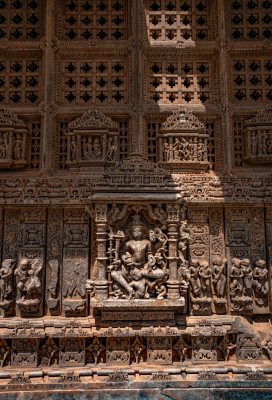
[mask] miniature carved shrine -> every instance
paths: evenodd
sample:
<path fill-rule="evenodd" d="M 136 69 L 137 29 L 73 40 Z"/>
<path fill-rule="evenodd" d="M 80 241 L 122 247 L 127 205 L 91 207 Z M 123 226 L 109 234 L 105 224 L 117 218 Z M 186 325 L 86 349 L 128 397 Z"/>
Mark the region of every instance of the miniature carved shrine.
<path fill-rule="evenodd" d="M 200 400 L 272 399 L 272 271 L 272 0 L 0 0 L 0 399 L 30 399 L 173 399 Z"/>

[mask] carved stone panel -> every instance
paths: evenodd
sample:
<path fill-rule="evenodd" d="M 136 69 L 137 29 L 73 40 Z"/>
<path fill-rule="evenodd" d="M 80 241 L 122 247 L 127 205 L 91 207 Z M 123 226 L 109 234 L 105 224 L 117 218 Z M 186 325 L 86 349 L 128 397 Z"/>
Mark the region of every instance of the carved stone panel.
<path fill-rule="evenodd" d="M 64 220 L 63 253 L 63 259 L 62 263 L 63 267 L 62 278 L 62 313 L 66 316 L 85 316 L 87 311 L 86 286 L 86 281 L 88 277 L 89 238 L 89 234 L 88 215 L 84 209 L 74 208 L 76 209 L 68 209 L 64 211 Z"/>
<path fill-rule="evenodd" d="M 85 339 L 81 338 L 61 338 L 60 341 L 59 364 L 64 367 L 72 367 L 83 366 L 85 362 Z"/>
<path fill-rule="evenodd" d="M 251 245 L 250 247 L 251 251 L 251 255 L 252 261 L 256 260 L 260 258 L 264 260 L 266 256 L 265 241 L 265 227 L 264 212 L 264 208 L 252 208 L 251 211 L 250 219 L 251 223 Z"/>
<path fill-rule="evenodd" d="M 86 289 L 85 285 L 88 275 L 88 251 L 84 249 L 66 249 L 65 247 L 63 255 L 63 266 L 62 289 L 62 303 L 63 311 L 64 315 L 69 316 L 82 316 L 86 315 L 87 308 Z"/>
<path fill-rule="evenodd" d="M 37 367 L 38 359 L 38 339 L 13 339 L 12 342 L 12 348 L 11 365 L 15 367 Z"/>
<path fill-rule="evenodd" d="M 3 249 L 3 255 L 2 253 L 3 258 L 17 259 L 19 250 L 19 242 L 21 213 L 21 209 L 6 209 L 4 216 L 4 235 L 5 239 Z"/>
<path fill-rule="evenodd" d="M 217 341 L 215 336 L 195 336 L 193 337 L 192 338 L 192 362 L 195 363 L 209 363 L 216 362 L 217 360 Z"/>
<path fill-rule="evenodd" d="M 120 157 L 119 149 L 118 124 L 102 113 L 95 110 L 91 111 L 88 111 L 79 118 L 69 124 L 69 130 L 67 134 L 67 163 L 69 167 L 75 165 L 79 166 L 98 165 L 102 163 L 110 163 L 118 161 Z"/>
<path fill-rule="evenodd" d="M 239 258 L 248 257 L 250 253 L 250 244 L 251 240 L 250 235 L 250 213 L 249 209 L 245 207 L 246 208 L 227 208 L 225 213 L 226 217 L 225 227 L 226 231 L 226 243 L 228 255 L 230 257 L 235 257 Z"/>
<path fill-rule="evenodd" d="M 251 362 L 253 363 L 260 362 L 262 354 L 262 351 L 261 342 L 259 338 L 253 334 L 241 334 L 237 336 L 237 347 L 236 351 L 237 361 L 240 362 Z"/>
<path fill-rule="evenodd" d="M 208 213 L 208 208 L 201 208 L 188 208 L 188 219 L 190 231 L 189 251 L 191 259 L 202 259 L 209 260 L 209 236 Z"/>
<path fill-rule="evenodd" d="M 46 283 L 46 294 L 45 292 L 46 300 L 47 312 L 52 315 L 56 315 L 60 313 L 61 308 L 61 284 L 62 262 L 63 233 L 63 209 L 58 209 L 50 208 L 48 211 L 47 240 L 47 260 Z"/>
<path fill-rule="evenodd" d="M 158 161 L 166 166 L 170 164 L 172 168 L 193 168 L 204 169 L 209 167 L 207 145 L 208 135 L 206 131 L 205 125 L 200 122 L 191 112 L 186 109 L 181 109 L 173 113 L 162 125 L 161 133 L 158 137 Z"/>
<path fill-rule="evenodd" d="M 147 338 L 147 363 L 150 364 L 159 364 L 163 365 L 172 364 L 172 338 L 170 337 L 156 336 L 158 337 L 151 337 Z"/>
<path fill-rule="evenodd" d="M 27 164 L 27 154 L 28 130 L 24 122 L 17 117 L 14 113 L 8 110 L 0 110 L 0 169 L 12 168 L 17 169 L 24 168 Z"/>
<path fill-rule="evenodd" d="M 268 106 L 260 112 L 253 118 L 245 123 L 245 139 L 246 143 L 245 150 L 245 158 L 247 162 L 254 163 L 272 163 L 272 108 Z"/>
<path fill-rule="evenodd" d="M 118 337 L 116 338 L 107 338 L 107 340 L 106 361 L 108 365 L 120 366 L 129 365 L 130 361 L 130 339 L 128 338 Z"/>

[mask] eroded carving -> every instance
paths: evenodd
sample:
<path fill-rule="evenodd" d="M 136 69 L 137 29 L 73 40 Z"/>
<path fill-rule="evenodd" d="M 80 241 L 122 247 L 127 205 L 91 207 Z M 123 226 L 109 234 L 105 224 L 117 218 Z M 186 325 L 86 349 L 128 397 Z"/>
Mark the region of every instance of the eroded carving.
<path fill-rule="evenodd" d="M 22 307 L 26 312 L 35 313 L 38 311 L 41 303 L 42 289 L 42 283 L 40 279 L 40 274 L 42 270 L 43 266 L 39 259 L 30 260 L 25 258 L 22 258 L 14 272 L 15 277 L 16 275 L 17 297 L 16 304 L 20 307 Z"/>

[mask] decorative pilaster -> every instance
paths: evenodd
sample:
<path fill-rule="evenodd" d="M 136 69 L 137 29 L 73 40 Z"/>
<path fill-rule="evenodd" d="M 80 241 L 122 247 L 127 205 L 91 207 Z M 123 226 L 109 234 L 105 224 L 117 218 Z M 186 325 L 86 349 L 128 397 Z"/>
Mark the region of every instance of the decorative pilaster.
<path fill-rule="evenodd" d="M 107 204 L 97 204 L 95 207 L 95 216 L 96 230 L 97 252 L 96 264 L 97 272 L 97 279 L 95 282 L 96 300 L 103 300 L 108 298 L 108 285 L 106 265 L 107 261 L 107 215 Z"/>
<path fill-rule="evenodd" d="M 167 283 L 168 289 L 168 298 L 175 299 L 180 297 L 180 291 L 178 278 L 177 265 L 177 252 L 178 234 L 179 212 L 179 205 L 167 205 L 167 215 L 168 235 L 169 251 L 168 255 L 169 265 L 169 278 Z"/>

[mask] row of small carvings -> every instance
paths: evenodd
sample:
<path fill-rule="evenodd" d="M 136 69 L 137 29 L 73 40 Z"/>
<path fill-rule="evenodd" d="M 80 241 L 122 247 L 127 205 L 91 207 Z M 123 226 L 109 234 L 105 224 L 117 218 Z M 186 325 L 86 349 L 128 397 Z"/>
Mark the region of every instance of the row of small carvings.
<path fill-rule="evenodd" d="M 181 266 L 179 270 L 179 275 L 180 281 L 189 286 L 189 290 L 192 313 L 197 314 L 206 313 L 212 310 L 214 313 L 223 314 L 227 312 L 229 303 L 229 311 L 234 313 L 238 312 L 242 312 L 246 314 L 264 314 L 269 313 L 269 306 L 268 302 L 269 296 L 269 282 L 268 271 L 265 260 L 260 259 L 256 259 L 252 266 L 249 259 L 243 259 L 233 258 L 228 266 L 226 261 L 219 257 L 215 257 L 211 267 L 206 260 L 192 260 L 188 266 Z"/>
<path fill-rule="evenodd" d="M 141 370 L 125 369 L 111 370 L 113 369 L 99 370 L 90 368 L 79 371 L 46 371 L 40 370 L 24 372 L 23 371 L 13 374 L 6 372 L 0 373 L 0 384 L 10 384 L 21 385 L 34 383 L 35 385 L 43 383 L 67 383 L 71 384 L 80 382 L 91 383 L 98 380 L 102 382 L 106 380 L 107 382 L 120 383 L 132 381 L 137 373 L 137 381 L 141 380 L 162 381 L 180 380 L 183 381 L 187 380 L 210 381 L 218 381 L 221 377 L 224 381 L 233 380 L 242 382 L 247 381 L 261 381 L 270 380 L 272 375 L 271 368 L 254 369 L 254 371 L 250 368 L 246 367 L 240 368 L 216 368 L 216 372 L 212 370 L 203 370 L 203 366 L 201 369 L 197 368 L 188 368 L 184 369 L 178 368 L 163 368 L 163 370 L 145 369 Z"/>
<path fill-rule="evenodd" d="M 102 328 L 91 326 L 92 321 L 88 319 L 80 322 L 68 321 L 57 322 L 50 320 L 24 320 L 20 322 L 10 319 L 3 319 L 0 323 L 0 339 L 31 338 L 43 338 L 47 337 L 56 338 L 84 338 L 99 337 L 103 338 L 112 337 L 120 337 L 135 338 L 136 336 L 143 337 L 176 337 L 184 335 L 188 335 L 195 336 L 199 335 L 210 336 L 224 336 L 231 331 L 231 322 L 222 326 L 220 322 L 218 325 L 205 323 L 205 320 L 194 326 L 190 326 L 185 328 L 171 327 L 168 326 L 164 327 L 158 325 L 158 321 L 156 321 L 157 326 L 144 327 L 137 329 L 134 327 L 112 327 Z"/>
<path fill-rule="evenodd" d="M 249 333 L 245 334 L 231 334 L 224 337 L 195 336 L 167 337 L 158 336 L 154 337 L 141 337 L 129 338 L 125 337 L 89 338 L 65 338 L 55 339 L 51 338 L 39 339 L 1 339 L 0 367 L 35 367 L 39 365 L 50 366 L 58 365 L 62 367 L 82 367 L 86 365 L 127 366 L 135 364 L 158 365 L 171 365 L 184 362 L 196 364 L 224 362 L 234 362 L 257 363 L 270 362 L 272 358 L 272 337 L 268 336 L 262 342 L 258 334 Z"/>

